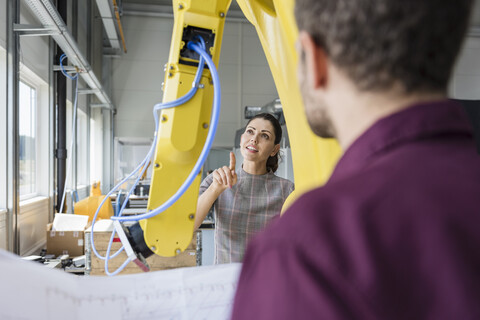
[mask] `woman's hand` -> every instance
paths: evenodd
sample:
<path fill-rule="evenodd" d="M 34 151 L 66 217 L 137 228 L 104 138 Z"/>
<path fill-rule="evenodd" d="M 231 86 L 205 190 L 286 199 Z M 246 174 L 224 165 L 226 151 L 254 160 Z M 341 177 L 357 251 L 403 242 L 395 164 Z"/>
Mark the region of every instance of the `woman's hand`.
<path fill-rule="evenodd" d="M 225 190 L 230 187 L 230 188 L 237 183 L 237 176 L 235 172 L 235 166 L 236 160 L 233 152 L 230 152 L 230 163 L 229 167 L 225 166 L 221 168 L 217 169 L 212 173 L 213 177 L 213 181 L 208 189 L 198 198 L 197 207 L 197 211 L 195 217 L 195 230 L 199 227 L 205 218 L 209 211 L 212 206 L 220 194 Z"/>
<path fill-rule="evenodd" d="M 213 171 L 213 178 L 212 187 L 217 190 L 221 193 L 228 188 L 232 188 L 237 182 L 237 176 L 235 172 L 235 168 L 236 160 L 234 153 L 230 151 L 230 166 L 224 166 Z"/>

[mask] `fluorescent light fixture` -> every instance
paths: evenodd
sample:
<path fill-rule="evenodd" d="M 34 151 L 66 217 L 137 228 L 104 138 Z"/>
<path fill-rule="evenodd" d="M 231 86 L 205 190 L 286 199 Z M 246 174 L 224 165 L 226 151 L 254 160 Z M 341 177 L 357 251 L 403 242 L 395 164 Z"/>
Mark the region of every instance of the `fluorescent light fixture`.
<path fill-rule="evenodd" d="M 115 49 L 120 49 L 120 45 L 119 38 L 114 20 L 114 14 L 112 9 L 110 5 L 110 0 L 96 0 L 97 5 L 106 33 L 110 43 L 111 47 Z"/>

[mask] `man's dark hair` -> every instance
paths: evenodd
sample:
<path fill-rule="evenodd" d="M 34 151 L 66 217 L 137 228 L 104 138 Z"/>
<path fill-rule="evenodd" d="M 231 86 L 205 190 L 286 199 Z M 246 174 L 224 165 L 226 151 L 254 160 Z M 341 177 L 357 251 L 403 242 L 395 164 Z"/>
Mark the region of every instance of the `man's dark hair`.
<path fill-rule="evenodd" d="M 402 85 L 406 93 L 417 92 L 446 91 L 451 73 L 465 33 L 468 26 L 472 0 L 296 0 L 295 14 L 299 30 L 304 30 L 310 34 L 318 47 L 322 48 L 333 63 L 350 77 L 360 90 L 377 91 L 387 90 L 398 84 Z"/>

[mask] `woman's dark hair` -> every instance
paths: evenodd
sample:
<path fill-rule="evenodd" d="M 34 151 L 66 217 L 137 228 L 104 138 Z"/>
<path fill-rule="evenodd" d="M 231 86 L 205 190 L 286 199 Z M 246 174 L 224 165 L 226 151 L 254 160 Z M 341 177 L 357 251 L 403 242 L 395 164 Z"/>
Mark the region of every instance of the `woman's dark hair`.
<path fill-rule="evenodd" d="M 273 125 L 275 137 L 274 142 L 275 145 L 279 144 L 282 138 L 282 128 L 279 122 L 276 117 L 271 114 L 267 113 L 260 113 L 251 118 L 247 124 L 248 125 L 253 120 L 259 118 L 269 121 Z M 274 156 L 270 156 L 267 160 L 266 166 L 268 171 L 274 172 L 278 169 L 278 165 L 280 157 L 280 152 L 277 152 Z"/>

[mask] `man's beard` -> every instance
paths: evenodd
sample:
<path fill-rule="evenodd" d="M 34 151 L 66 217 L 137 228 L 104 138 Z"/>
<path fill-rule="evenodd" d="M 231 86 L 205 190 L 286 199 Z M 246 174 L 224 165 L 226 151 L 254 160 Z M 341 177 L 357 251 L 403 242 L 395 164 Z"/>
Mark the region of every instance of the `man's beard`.
<path fill-rule="evenodd" d="M 315 118 L 307 114 L 307 120 L 312 131 L 318 136 L 322 138 L 336 138 L 332 124 L 325 111 L 326 110 L 315 110 L 314 112 L 318 114 Z"/>
<path fill-rule="evenodd" d="M 302 60 L 301 65 L 302 71 L 304 75 L 300 84 L 300 88 L 303 99 L 306 117 L 310 127 L 313 132 L 318 136 L 324 138 L 335 138 L 335 131 L 332 123 L 330 118 L 327 113 L 325 103 L 321 101 L 316 101 L 312 94 L 309 91 L 305 80 L 306 78 L 305 73 L 306 75 L 305 64 Z"/>

